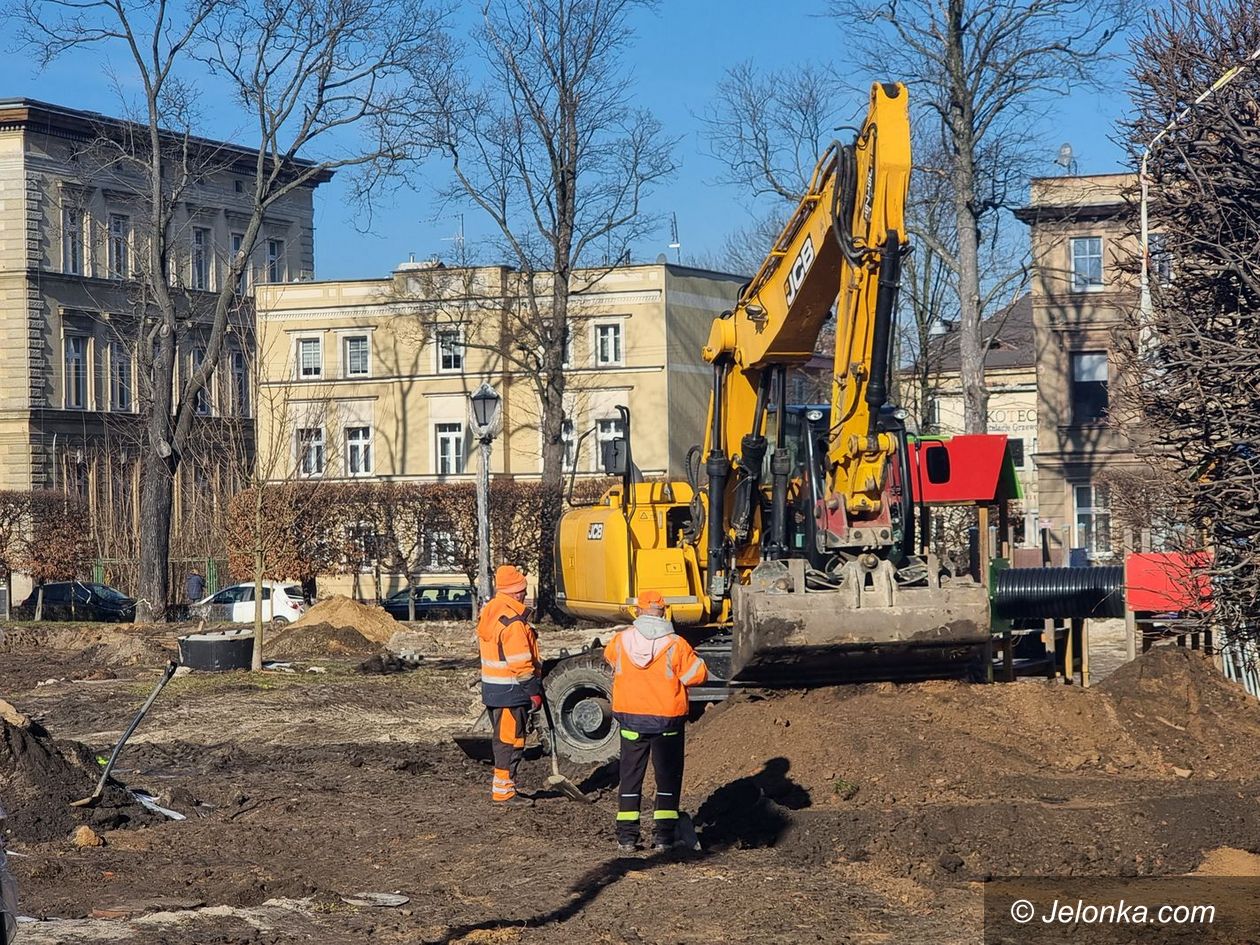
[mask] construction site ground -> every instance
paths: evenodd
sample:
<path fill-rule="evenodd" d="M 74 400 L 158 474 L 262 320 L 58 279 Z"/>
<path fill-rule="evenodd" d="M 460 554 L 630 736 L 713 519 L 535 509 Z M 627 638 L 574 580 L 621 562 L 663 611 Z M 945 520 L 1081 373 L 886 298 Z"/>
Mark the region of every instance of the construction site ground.
<path fill-rule="evenodd" d="M 1253 875 L 1260 843 L 1260 708 L 1197 654 L 1163 647 L 1129 666 L 1108 658 L 1124 647 L 1114 627 L 1095 634 L 1096 666 L 1115 670 L 1089 690 L 1041 679 L 988 687 L 963 683 L 877 684 L 802 692 L 746 693 L 709 711 L 691 728 L 684 806 L 694 814 L 704 851 L 684 856 L 615 857 L 611 833 L 615 789 L 588 806 L 554 795 L 523 811 L 491 809 L 489 769 L 466 758 L 448 739 L 470 723 L 477 673 L 468 625 L 417 625 L 391 641 L 394 648 L 422 658 L 414 671 L 362 673 L 362 653 L 343 635 L 313 634 L 310 655 L 261 674 L 180 675 L 164 691 L 118 763 L 117 779 L 147 790 L 188 819 L 113 823 L 90 810 L 74 812 L 75 823 L 94 824 L 105 845 L 76 848 L 67 835 L 8 837 L 23 915 L 20 945 L 378 943 L 979 943 L 983 883 L 1010 875 L 1125 876 L 1209 872 Z M 74 739 L 105 755 L 153 685 L 174 641 L 170 628 L 11 626 L 0 644 L 0 695 L 58 739 Z M 540 758 L 525 763 L 524 788 L 540 786 L 549 768 Z M 391 906 L 348 903 L 366 893 L 397 894 L 408 901 Z M 579 646 L 588 632 L 545 636 L 544 649 Z M 599 772 L 567 770 L 599 789 Z"/>

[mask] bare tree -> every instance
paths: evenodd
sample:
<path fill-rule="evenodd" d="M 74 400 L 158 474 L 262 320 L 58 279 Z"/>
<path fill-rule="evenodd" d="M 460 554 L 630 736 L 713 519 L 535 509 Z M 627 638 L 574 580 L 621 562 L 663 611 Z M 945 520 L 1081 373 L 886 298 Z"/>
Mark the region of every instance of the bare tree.
<path fill-rule="evenodd" d="M 254 640 L 252 670 L 261 670 L 265 642 L 264 579 L 293 579 L 307 582 L 343 557 L 334 552 L 333 533 L 344 526 L 330 512 L 334 504 L 326 477 L 341 461 L 340 443 L 329 434 L 337 425 L 329 386 L 301 381 L 286 335 L 271 319 L 261 319 L 231 343 L 232 356 L 240 359 L 233 367 L 228 425 L 231 432 L 217 448 L 220 455 L 229 457 L 235 480 L 246 487 L 233 498 L 225 523 L 227 545 L 241 573 L 248 573 L 254 584 Z"/>
<path fill-rule="evenodd" d="M 166 611 L 173 479 L 189 448 L 198 400 L 217 368 L 240 288 L 269 211 L 342 167 L 361 170 L 356 195 L 363 198 L 423 145 L 416 134 L 428 101 L 423 92 L 449 74 L 442 13 L 425 0 L 286 0 L 266 6 L 232 0 L 198 0 L 187 7 L 133 0 L 23 0 L 20 12 L 23 39 L 42 65 L 85 47 L 100 46 L 128 70 L 119 83 L 140 90 L 133 123 L 104 127 L 99 148 L 102 164 L 116 170 L 117 186 L 127 188 L 143 219 L 136 299 L 140 362 L 151 382 L 141 410 L 144 428 L 139 595 L 155 616 Z M 215 290 L 185 291 L 174 276 L 187 265 L 179 214 L 182 203 L 200 196 L 198 189 L 228 169 L 244 181 L 248 207 L 241 240 Z M 249 123 L 250 148 L 225 148 L 192 133 L 205 125 L 197 104 L 206 94 L 235 104 Z M 181 376 L 176 367 L 192 323 L 209 325 L 200 361 Z M 201 85 L 192 76 L 209 73 Z"/>
<path fill-rule="evenodd" d="M 731 68 L 719 83 L 716 96 L 703 117 L 712 155 L 727 167 L 723 182 L 737 186 L 767 204 L 761 215 L 729 235 L 719 261 L 732 271 L 754 273 L 761 265 L 806 189 L 818 158 L 831 140 L 845 133 L 846 106 L 865 101 L 865 93 L 846 98 L 842 80 L 822 67 L 808 64 L 799 68 L 763 73 L 747 62 Z M 916 156 L 916 172 L 912 179 L 906 222 L 917 250 L 905 260 L 902 297 L 903 309 L 897 328 L 898 363 L 910 365 L 911 390 L 900 392 L 904 403 L 920 412 L 936 369 L 926 338 L 934 323 L 958 318 L 953 293 L 955 281 L 941 252 L 957 245 L 947 210 L 953 199 L 947 176 L 931 169 L 940 164 L 929 159 L 926 170 Z M 913 128 L 915 155 L 939 152 L 939 134 Z M 834 330 L 820 334 L 817 351 L 830 355 L 834 350 Z M 813 399 L 830 400 L 830 388 L 811 392 Z"/>
<path fill-rule="evenodd" d="M 830 0 L 831 15 L 844 27 L 849 49 L 870 74 L 906 82 L 921 120 L 928 117 L 942 144 L 943 166 L 952 193 L 954 246 L 941 242 L 931 248 L 951 269 L 958 296 L 961 366 L 967 432 L 986 431 L 988 392 L 984 382 L 982 335 L 985 231 L 995 230 L 993 217 L 1023 197 L 1030 166 L 1029 146 L 1036 117 L 1050 97 L 1096 81 L 1096 66 L 1113 37 L 1133 13 L 1134 5 L 1118 0 Z M 1009 288 L 995 294 L 1004 299 Z"/>
<path fill-rule="evenodd" d="M 1175 0 L 1166 11 L 1152 13 L 1145 32 L 1134 41 L 1134 119 L 1127 129 L 1133 157 L 1148 156 L 1150 231 L 1156 235 L 1150 260 L 1151 307 L 1134 313 L 1123 363 L 1125 380 L 1120 407 L 1140 455 L 1159 472 L 1134 485 L 1127 502 L 1137 508 L 1136 523 L 1158 530 L 1171 525 L 1191 550 L 1210 550 L 1211 560 L 1199 577 L 1210 577 L 1212 607 L 1195 618 L 1216 625 L 1228 636 L 1260 637 L 1260 425 L 1257 420 L 1255 366 L 1260 359 L 1260 18 L 1247 0 Z"/>
<path fill-rule="evenodd" d="M 564 345 L 570 333 L 569 297 L 585 287 L 574 282 L 582 267 L 610 265 L 627 256 L 634 242 L 658 224 L 642 204 L 654 184 L 673 172 L 672 146 L 651 114 L 631 106 L 621 58 L 632 36 L 628 21 L 635 11 L 653 6 L 651 0 L 494 0 L 485 4 L 475 47 L 489 78 L 484 86 L 462 83 L 469 91 L 447 97 L 437 135 L 449 157 L 455 181 L 450 197 L 472 203 L 488 216 L 498 231 L 499 248 L 517 269 L 516 296 L 505 305 L 502 356 L 507 366 L 531 378 L 540 406 L 544 535 L 555 527 L 562 509 L 566 375 Z M 544 540 L 538 574 L 538 608 L 545 613 L 553 608 L 554 587 L 551 542 Z"/>

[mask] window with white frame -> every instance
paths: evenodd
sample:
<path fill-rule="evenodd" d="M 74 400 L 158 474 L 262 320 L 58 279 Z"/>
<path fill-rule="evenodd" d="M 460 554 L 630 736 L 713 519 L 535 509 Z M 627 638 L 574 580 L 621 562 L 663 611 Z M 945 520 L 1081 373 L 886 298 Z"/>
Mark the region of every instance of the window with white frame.
<path fill-rule="evenodd" d="M 445 531 L 430 531 L 424 537 L 425 557 L 427 569 L 433 572 L 447 572 L 456 570 L 455 542 L 452 533 Z"/>
<path fill-rule="evenodd" d="M 577 456 L 576 457 L 577 440 L 574 422 L 570 419 L 564 418 L 561 425 L 561 439 L 563 446 L 563 472 L 570 472 L 575 469 Z"/>
<path fill-rule="evenodd" d="M 1090 352 L 1071 352 L 1070 357 L 1071 383 L 1071 420 L 1073 424 L 1094 424 L 1106 421 L 1109 407 L 1108 356 L 1106 352 L 1094 351 Z"/>
<path fill-rule="evenodd" d="M 1096 236 L 1075 237 L 1070 240 L 1071 258 L 1071 280 L 1072 290 L 1077 292 L 1094 291 L 1103 288 L 1103 269 L 1102 238 Z"/>
<path fill-rule="evenodd" d="M 130 257 L 131 219 L 126 214 L 109 214 L 107 257 L 108 274 L 111 279 L 130 279 Z"/>
<path fill-rule="evenodd" d="M 64 406 L 69 409 L 86 409 L 88 396 L 87 387 L 87 338 L 79 335 L 67 335 L 64 339 Z"/>
<path fill-rule="evenodd" d="M 1073 483 L 1074 525 L 1074 547 L 1084 548 L 1091 559 L 1111 556 L 1112 552 L 1110 523 L 1109 488 L 1105 483 Z"/>
<path fill-rule="evenodd" d="M 625 426 L 621 418 L 607 418 L 596 421 L 596 448 L 595 460 L 597 464 L 604 464 L 606 451 L 612 447 L 608 446 L 615 440 L 625 436 Z"/>
<path fill-rule="evenodd" d="M 372 471 L 371 427 L 367 426 L 355 426 L 345 428 L 346 469 L 348 476 L 357 476 L 370 475 Z"/>
<path fill-rule="evenodd" d="M 194 413 L 203 416 L 211 415 L 211 391 L 213 384 L 213 375 L 210 375 L 194 395 Z M 205 362 L 206 352 L 204 347 L 199 346 L 192 348 L 190 362 L 190 375 L 201 369 Z"/>
<path fill-rule="evenodd" d="M 233 351 L 231 357 L 232 389 L 233 403 L 236 415 L 242 417 L 250 417 L 250 383 L 247 360 L 245 354 L 241 351 Z"/>
<path fill-rule="evenodd" d="M 281 239 L 267 239 L 267 278 L 269 283 L 277 283 L 287 281 L 287 263 L 285 251 L 285 241 Z"/>
<path fill-rule="evenodd" d="M 1168 241 L 1167 234 L 1155 233 L 1149 236 L 1148 248 L 1149 256 L 1149 277 L 1165 288 L 1173 283 L 1173 258 Z"/>
<path fill-rule="evenodd" d="M 465 446 L 464 425 L 459 422 L 447 422 L 435 424 L 435 437 L 436 473 L 440 475 L 455 475 L 464 473 L 464 450 Z"/>
<path fill-rule="evenodd" d="M 115 341 L 108 345 L 108 358 L 110 397 L 110 407 L 111 411 L 130 412 L 133 408 L 133 364 L 130 351 L 122 343 Z"/>
<path fill-rule="evenodd" d="M 325 464 L 324 432 L 322 427 L 307 427 L 296 429 L 296 444 L 299 472 L 302 477 L 316 477 L 324 474 Z"/>
<path fill-rule="evenodd" d="M 237 284 L 237 294 L 244 295 L 248 292 L 250 273 L 249 260 L 245 258 L 242 262 Z M 230 242 L 233 265 L 244 248 L 244 233 L 235 232 L 230 234 Z"/>
<path fill-rule="evenodd" d="M 369 570 L 380 561 L 382 540 L 371 525 L 366 523 L 356 523 L 346 526 L 347 551 L 350 562 L 364 570 Z"/>
<path fill-rule="evenodd" d="M 310 337 L 296 339 L 296 356 L 298 376 L 301 379 L 314 379 L 322 376 L 322 339 L 318 337 Z"/>
<path fill-rule="evenodd" d="M 621 365 L 623 357 L 622 323 L 619 321 L 596 323 L 594 327 L 595 361 L 597 366 L 604 366 Z"/>
<path fill-rule="evenodd" d="M 442 373 L 455 373 L 462 372 L 464 368 L 464 352 L 463 333 L 461 329 L 442 329 L 437 331 L 436 337 L 438 356 L 438 371 Z"/>
<path fill-rule="evenodd" d="M 369 338 L 365 335 L 345 337 L 343 341 L 344 377 L 361 377 L 370 375 L 369 346 Z"/>
<path fill-rule="evenodd" d="M 197 290 L 208 290 L 212 289 L 211 262 L 211 229 L 200 227 L 193 227 L 191 236 L 190 269 L 190 287 Z"/>
<path fill-rule="evenodd" d="M 938 392 L 933 391 L 927 395 L 925 399 L 923 424 L 925 429 L 932 430 L 939 429 L 941 422 L 941 399 Z"/>
<path fill-rule="evenodd" d="M 62 269 L 66 274 L 84 275 L 84 211 L 82 207 L 67 204 L 63 207 L 62 220 Z"/>

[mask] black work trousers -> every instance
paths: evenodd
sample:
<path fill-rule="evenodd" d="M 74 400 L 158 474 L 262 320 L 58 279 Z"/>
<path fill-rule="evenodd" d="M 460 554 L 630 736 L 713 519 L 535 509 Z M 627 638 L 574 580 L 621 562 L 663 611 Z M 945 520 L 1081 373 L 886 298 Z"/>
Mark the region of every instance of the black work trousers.
<path fill-rule="evenodd" d="M 640 833 L 641 790 L 650 758 L 656 786 L 653 839 L 654 843 L 670 845 L 675 841 L 680 807 L 680 795 L 684 769 L 684 751 L 685 737 L 683 731 L 652 734 L 635 733 L 622 727 L 621 732 L 619 806 L 616 820 L 617 839 L 622 843 L 637 843 Z"/>

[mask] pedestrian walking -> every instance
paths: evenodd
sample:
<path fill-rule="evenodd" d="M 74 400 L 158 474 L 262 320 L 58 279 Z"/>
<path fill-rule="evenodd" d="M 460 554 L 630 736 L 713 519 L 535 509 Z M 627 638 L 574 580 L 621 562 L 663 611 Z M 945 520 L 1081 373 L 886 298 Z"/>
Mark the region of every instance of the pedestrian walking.
<path fill-rule="evenodd" d="M 195 603 L 199 601 L 204 597 L 205 591 L 205 581 L 195 567 L 186 578 L 185 589 L 186 599 L 188 603 Z"/>
<path fill-rule="evenodd" d="M 675 634 L 661 593 L 649 590 L 641 593 L 635 602 L 638 615 L 631 626 L 615 634 L 605 649 L 605 659 L 613 667 L 612 709 L 620 725 L 620 781 L 616 831 L 619 853 L 630 854 L 639 849 L 641 793 L 648 762 L 652 763 L 656 788 L 653 831 L 653 850 L 668 850 L 676 844 L 684 766 L 685 725 L 688 713 L 688 687 L 704 683 L 708 677 L 707 667 L 688 642 Z"/>
<path fill-rule="evenodd" d="M 481 661 L 482 699 L 490 714 L 493 731 L 494 770 L 492 788 L 492 801 L 496 807 L 532 806 L 532 801 L 517 792 L 516 779 L 523 755 L 528 712 L 542 707 L 541 662 L 538 652 L 536 633 L 528 621 L 529 612 L 524 603 L 527 585 L 525 575 L 511 564 L 498 567 L 495 576 L 495 595 L 482 609 L 477 629 Z"/>

